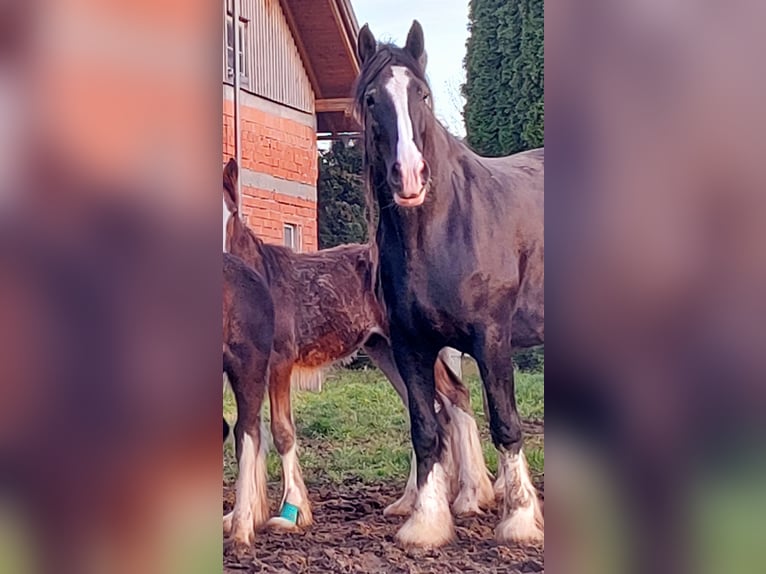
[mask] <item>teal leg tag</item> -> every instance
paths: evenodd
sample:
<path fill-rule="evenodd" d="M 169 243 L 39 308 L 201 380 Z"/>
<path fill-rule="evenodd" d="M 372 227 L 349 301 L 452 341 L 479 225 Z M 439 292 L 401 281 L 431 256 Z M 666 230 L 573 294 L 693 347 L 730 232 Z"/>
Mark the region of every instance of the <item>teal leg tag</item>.
<path fill-rule="evenodd" d="M 285 501 L 280 511 L 280 517 L 281 517 L 295 524 L 297 523 L 298 515 L 299 510 L 297 506 L 291 504 Z"/>

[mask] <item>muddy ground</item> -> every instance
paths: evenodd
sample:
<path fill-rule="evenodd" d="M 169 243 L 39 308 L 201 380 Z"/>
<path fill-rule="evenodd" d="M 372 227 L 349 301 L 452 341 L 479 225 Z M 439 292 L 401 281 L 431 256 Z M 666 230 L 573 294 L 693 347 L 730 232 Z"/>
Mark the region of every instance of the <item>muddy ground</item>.
<path fill-rule="evenodd" d="M 377 573 L 396 574 L 447 573 L 544 572 L 543 547 L 502 547 L 493 542 L 493 528 L 499 521 L 496 509 L 482 517 L 456 519 L 457 540 L 445 548 L 428 551 L 402 549 L 394 540 L 394 534 L 404 519 L 385 518 L 381 512 L 403 492 L 403 484 L 384 484 L 367 485 L 361 484 L 309 485 L 313 505 L 314 523 L 306 532 L 290 534 L 260 531 L 250 555 L 239 558 L 227 547 L 224 552 L 224 572 L 228 574 L 246 572 L 289 573 Z M 272 502 L 272 513 L 277 511 L 274 502 L 280 499 L 281 493 L 276 484 L 271 484 L 269 497 Z M 224 491 L 224 509 L 227 513 L 233 505 L 233 490 L 229 488 Z"/>

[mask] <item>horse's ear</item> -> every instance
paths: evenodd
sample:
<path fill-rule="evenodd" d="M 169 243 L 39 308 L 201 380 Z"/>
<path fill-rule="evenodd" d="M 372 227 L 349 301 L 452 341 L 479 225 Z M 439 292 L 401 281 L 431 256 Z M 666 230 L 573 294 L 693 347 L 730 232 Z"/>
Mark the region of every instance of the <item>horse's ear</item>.
<path fill-rule="evenodd" d="M 235 159 L 231 158 L 227 163 L 223 172 L 223 179 L 224 201 L 229 212 L 233 214 L 236 213 L 238 201 L 237 194 L 238 166 Z"/>
<path fill-rule="evenodd" d="M 377 44 L 375 39 L 367 24 L 365 24 L 359 32 L 358 43 L 358 54 L 361 64 L 363 64 L 376 53 Z"/>
<path fill-rule="evenodd" d="M 424 36 L 422 26 L 417 20 L 414 20 L 410 29 L 406 40 L 405 49 L 420 65 L 422 70 L 425 71 L 426 61 L 426 56 L 424 44 Z"/>

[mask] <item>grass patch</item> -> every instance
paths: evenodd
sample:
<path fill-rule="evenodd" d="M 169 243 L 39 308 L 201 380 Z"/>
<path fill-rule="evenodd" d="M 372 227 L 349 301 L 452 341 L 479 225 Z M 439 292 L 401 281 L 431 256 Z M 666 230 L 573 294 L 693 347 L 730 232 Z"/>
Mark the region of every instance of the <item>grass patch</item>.
<path fill-rule="evenodd" d="M 360 480 L 368 483 L 386 480 L 404 481 L 408 475 L 411 446 L 405 408 L 388 381 L 377 369 L 357 370 L 336 369 L 327 377 L 322 393 L 297 391 L 293 393 L 294 418 L 296 422 L 301 464 L 306 482 Z M 523 418 L 542 420 L 544 413 L 544 378 L 542 374 L 516 373 L 517 402 Z M 470 388 L 472 405 L 482 435 L 485 458 L 491 471 L 496 472 L 497 454 L 491 443 L 483 405 L 480 380 L 472 363 L 467 361 L 464 365 L 464 379 Z M 544 464 L 543 436 L 527 436 L 525 450 L 532 474 L 542 476 Z M 231 443 L 226 443 L 224 477 L 227 482 L 234 481 L 236 464 Z M 231 424 L 236 418 L 236 406 L 229 388 L 224 392 L 224 416 Z M 278 456 L 272 449 L 268 458 L 269 480 L 280 480 L 281 468 Z M 268 409 L 263 410 L 268 422 Z"/>

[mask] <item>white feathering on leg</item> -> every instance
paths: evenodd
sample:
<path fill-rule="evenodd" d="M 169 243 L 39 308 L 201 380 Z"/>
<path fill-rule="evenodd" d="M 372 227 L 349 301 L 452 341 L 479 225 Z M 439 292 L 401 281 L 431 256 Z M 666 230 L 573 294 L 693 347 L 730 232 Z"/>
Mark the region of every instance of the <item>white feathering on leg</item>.
<path fill-rule="evenodd" d="M 455 436 L 457 464 L 459 469 L 459 491 L 452 508 L 454 513 L 459 516 L 464 515 L 482 514 L 482 509 L 491 507 L 494 503 L 494 493 L 485 464 L 478 427 L 472 416 L 458 407 L 453 405 L 450 409 L 452 423 L 456 431 Z"/>
<path fill-rule="evenodd" d="M 504 473 L 505 481 L 504 512 L 503 519 L 496 529 L 495 534 L 498 542 L 503 543 L 513 542 L 520 543 L 542 543 L 544 539 L 544 522 L 536 490 L 531 482 L 525 456 L 521 450 L 516 454 L 502 452 L 500 458 Z"/>
<path fill-rule="evenodd" d="M 447 498 L 448 492 L 448 481 L 441 463 L 435 463 L 425 482 L 419 491 L 417 501 L 411 516 L 400 529 L 396 536 L 399 541 L 405 545 L 429 548 L 439 547 L 451 541 L 454 537 L 454 525 Z"/>

